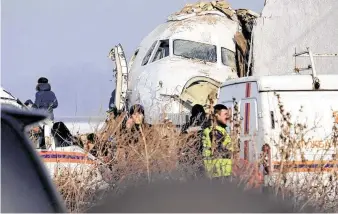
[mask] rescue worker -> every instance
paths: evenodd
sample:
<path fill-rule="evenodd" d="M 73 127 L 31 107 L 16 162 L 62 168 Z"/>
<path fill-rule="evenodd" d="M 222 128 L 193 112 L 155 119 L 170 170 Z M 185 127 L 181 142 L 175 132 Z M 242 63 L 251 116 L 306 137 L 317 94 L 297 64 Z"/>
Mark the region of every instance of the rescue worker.
<path fill-rule="evenodd" d="M 214 111 L 213 115 L 216 123 L 214 127 L 210 126 L 203 131 L 203 135 L 202 139 L 203 145 L 203 157 L 204 167 L 206 172 L 209 177 L 214 178 L 218 178 L 226 176 L 230 176 L 232 172 L 232 162 L 231 158 L 233 149 L 230 136 L 226 130 L 226 125 L 228 118 L 228 111 L 227 107 L 221 104 L 214 105 Z"/>

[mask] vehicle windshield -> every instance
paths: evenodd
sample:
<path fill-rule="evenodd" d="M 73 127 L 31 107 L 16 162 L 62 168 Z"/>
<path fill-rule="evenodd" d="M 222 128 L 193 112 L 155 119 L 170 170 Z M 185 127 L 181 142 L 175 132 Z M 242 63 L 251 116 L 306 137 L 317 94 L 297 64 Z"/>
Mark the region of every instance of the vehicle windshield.
<path fill-rule="evenodd" d="M 203 43 L 177 39 L 178 40 L 174 40 L 173 45 L 173 51 L 174 55 L 183 57 L 185 58 L 202 60 L 207 62 L 211 62 L 213 63 L 217 62 L 217 55 L 216 46 L 214 45 L 207 44 Z"/>

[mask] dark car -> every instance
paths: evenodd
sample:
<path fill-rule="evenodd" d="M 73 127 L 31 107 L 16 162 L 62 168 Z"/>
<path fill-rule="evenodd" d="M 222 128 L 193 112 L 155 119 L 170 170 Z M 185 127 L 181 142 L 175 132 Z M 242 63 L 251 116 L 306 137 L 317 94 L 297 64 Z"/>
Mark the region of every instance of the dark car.
<path fill-rule="evenodd" d="M 42 113 L 22 110 L 5 105 L 1 105 L 1 110 L 1 212 L 14 213 L 62 213 L 66 212 L 66 208 L 49 175 L 42 161 L 25 134 L 25 127 L 38 122 L 46 118 L 46 115 Z"/>

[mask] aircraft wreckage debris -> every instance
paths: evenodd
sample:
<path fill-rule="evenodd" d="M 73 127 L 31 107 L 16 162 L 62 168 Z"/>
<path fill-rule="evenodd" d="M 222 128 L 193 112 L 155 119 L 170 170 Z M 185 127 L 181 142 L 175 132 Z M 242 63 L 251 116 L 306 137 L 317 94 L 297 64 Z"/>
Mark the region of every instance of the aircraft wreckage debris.
<path fill-rule="evenodd" d="M 232 9 L 230 5 L 227 1 L 213 1 L 211 2 L 199 2 L 192 4 L 186 4 L 180 11 L 175 13 L 168 17 L 168 21 L 178 21 L 189 18 L 195 16 L 207 16 L 212 17 L 212 15 L 217 15 L 226 17 L 231 20 L 239 23 L 241 27 L 234 37 L 236 44 L 236 60 L 238 63 L 238 67 L 240 76 L 244 76 L 245 70 L 247 70 L 250 65 L 246 64 L 249 60 L 251 37 L 253 26 L 256 20 L 260 15 L 257 13 L 247 9 Z"/>
<path fill-rule="evenodd" d="M 211 2 L 200 2 L 192 4 L 186 4 L 183 8 L 183 9 L 178 12 L 174 13 L 174 15 L 184 15 L 191 14 L 202 15 L 206 14 L 202 12 L 214 11 L 218 11 L 224 14 L 229 18 L 235 21 L 237 21 L 239 17 L 242 20 L 246 22 L 250 22 L 256 18 L 260 15 L 252 11 L 245 9 L 240 9 L 236 10 L 232 9 L 229 3 L 225 1 L 213 1 Z"/>

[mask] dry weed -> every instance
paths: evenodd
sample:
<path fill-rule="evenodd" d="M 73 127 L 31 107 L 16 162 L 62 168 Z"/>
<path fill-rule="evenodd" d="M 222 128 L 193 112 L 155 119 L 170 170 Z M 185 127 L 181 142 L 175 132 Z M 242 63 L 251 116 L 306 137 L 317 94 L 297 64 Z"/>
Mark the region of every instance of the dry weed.
<path fill-rule="evenodd" d="M 200 141 L 195 134 L 182 134 L 177 128 L 170 124 L 166 124 L 151 126 L 143 126 L 140 131 L 133 132 L 122 128 L 122 122 L 125 115 L 122 115 L 116 119 L 111 118 L 103 129 L 97 133 L 95 146 L 90 152 L 95 153 L 100 163 L 100 175 L 91 176 L 79 173 L 75 174 L 64 172 L 59 174 L 54 180 L 65 200 L 70 212 L 81 212 L 85 211 L 96 202 L 95 195 L 99 188 L 93 181 L 93 176 L 97 179 L 101 176 L 117 194 L 125 188 L 122 184 L 128 179 L 146 178 L 149 183 L 161 174 L 163 178 L 174 176 L 179 179 L 190 179 L 200 175 L 203 169 L 201 158 L 197 151 Z M 337 159 L 328 162 L 322 157 L 326 154 L 322 152 L 314 159 L 323 163 L 315 172 L 313 168 L 307 171 L 303 169 L 294 170 L 297 157 L 303 157 L 304 133 L 310 129 L 303 124 L 297 124 L 299 132 L 295 133 L 290 133 L 290 126 L 297 123 L 291 123 L 288 113 L 283 110 L 283 105 L 280 100 L 280 111 L 283 116 L 280 122 L 281 134 L 278 142 L 272 142 L 268 146 L 276 148 L 277 153 L 271 154 L 271 150 L 259 152 L 260 156 L 250 163 L 239 159 L 238 154 L 233 157 L 234 163 L 233 174 L 249 188 L 260 187 L 263 183 L 267 186 L 271 186 L 274 191 L 286 195 L 292 195 L 295 202 L 301 208 L 307 204 L 315 205 L 322 211 L 337 211 L 337 180 L 337 171 L 324 169 L 325 164 L 337 163 Z M 234 100 L 233 117 L 231 123 L 231 136 L 235 147 L 239 152 L 240 134 L 240 124 L 239 110 L 236 100 Z M 333 124 L 332 142 L 331 146 L 327 151 L 334 149 L 337 155 L 337 140 L 338 132 L 337 124 Z M 275 168 L 269 158 L 277 156 L 280 161 L 279 167 Z M 265 163 L 265 174 L 262 173 L 261 165 Z M 91 171 L 97 171 L 98 165 L 94 165 Z M 291 167 L 296 173 L 289 173 Z"/>

